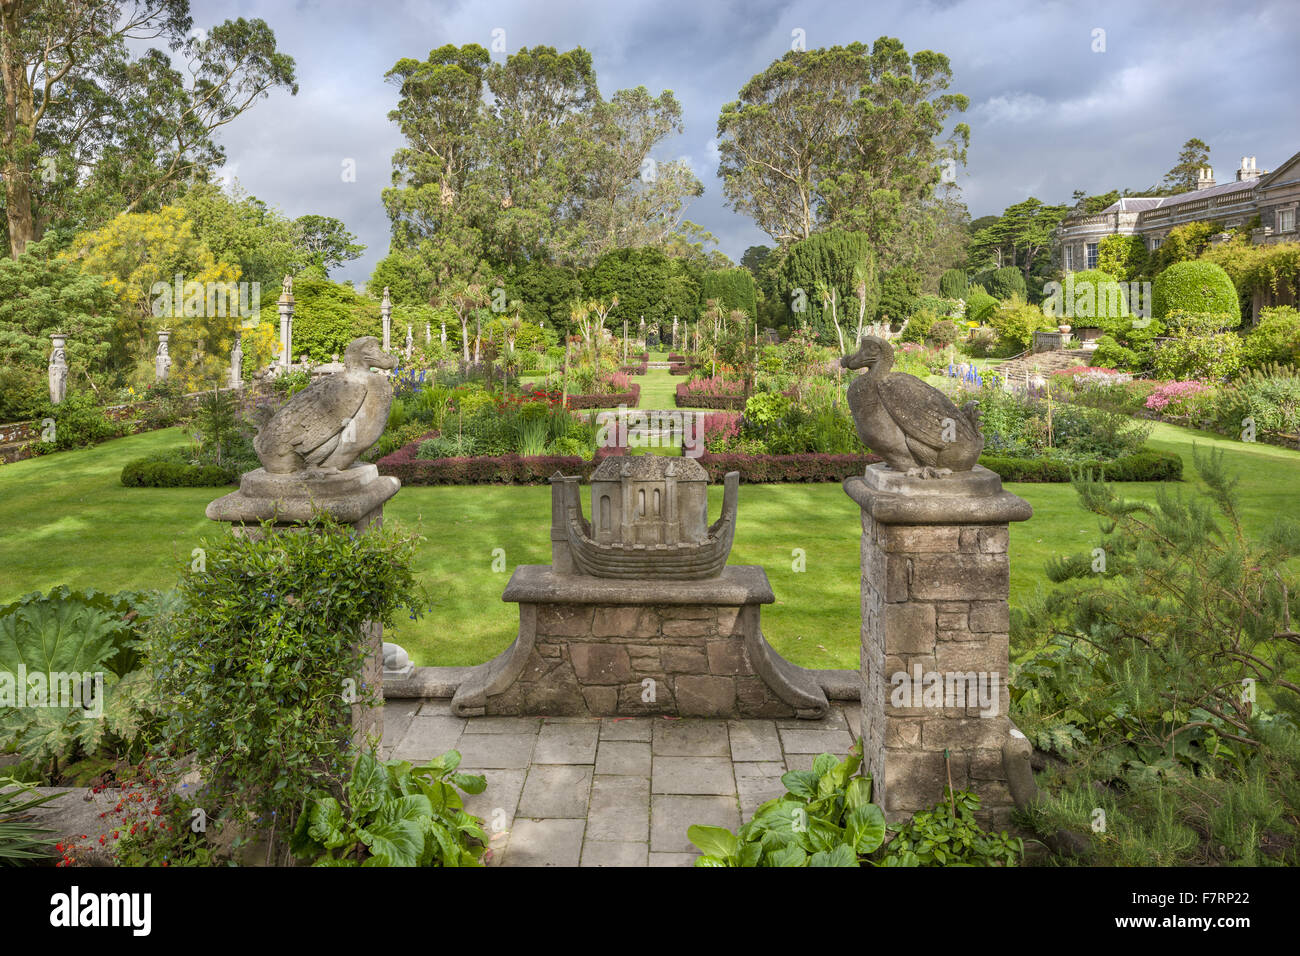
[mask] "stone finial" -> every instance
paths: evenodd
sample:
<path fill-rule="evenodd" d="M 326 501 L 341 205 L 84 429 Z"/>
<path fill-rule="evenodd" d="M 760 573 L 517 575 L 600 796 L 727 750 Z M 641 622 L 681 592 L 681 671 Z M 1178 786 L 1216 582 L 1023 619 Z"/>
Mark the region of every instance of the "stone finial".
<path fill-rule="evenodd" d="M 51 333 L 52 345 L 52 351 L 49 364 L 49 390 L 51 403 L 56 405 L 62 402 L 66 396 L 66 386 L 68 374 L 68 367 L 66 359 L 66 333 Z"/>
<path fill-rule="evenodd" d="M 946 395 L 912 375 L 890 372 L 894 359 L 893 347 L 885 340 L 875 336 L 864 336 L 855 354 L 841 359 L 841 365 L 849 369 L 868 368 L 868 372 L 850 382 L 847 398 L 861 442 L 882 457 L 892 469 L 910 477 L 939 478 L 971 470 L 977 463 L 984 441 L 974 402 L 960 409 Z"/>
<path fill-rule="evenodd" d="M 293 280 L 291 275 L 286 275 L 282 282 L 282 293 L 279 300 L 281 302 L 293 302 L 293 289 L 292 291 Z"/>

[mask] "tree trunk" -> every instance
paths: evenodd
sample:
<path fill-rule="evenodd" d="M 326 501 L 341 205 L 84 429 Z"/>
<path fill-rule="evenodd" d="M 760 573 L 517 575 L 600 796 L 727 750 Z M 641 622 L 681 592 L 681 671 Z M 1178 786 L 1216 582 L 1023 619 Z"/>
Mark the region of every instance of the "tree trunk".
<path fill-rule="evenodd" d="M 36 239 L 32 205 L 31 180 L 30 171 L 20 170 L 15 163 L 5 163 L 4 171 L 7 219 L 12 258 L 16 258 L 24 252 L 28 243 Z"/>
<path fill-rule="evenodd" d="M 24 252 L 28 242 L 35 239 L 35 227 L 32 205 L 31 175 L 32 159 L 30 144 L 34 136 L 35 105 L 23 55 L 15 42 L 24 10 L 15 5 L 5 4 L 0 25 L 0 76 L 4 89 L 2 141 L 6 157 L 3 170 L 5 182 L 6 211 L 12 256 L 16 258 Z"/>

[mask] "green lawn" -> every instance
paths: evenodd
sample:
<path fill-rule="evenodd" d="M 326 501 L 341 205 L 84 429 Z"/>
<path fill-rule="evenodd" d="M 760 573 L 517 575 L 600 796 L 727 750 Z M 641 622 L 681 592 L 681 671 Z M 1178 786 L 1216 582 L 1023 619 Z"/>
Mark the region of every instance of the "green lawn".
<path fill-rule="evenodd" d="M 185 441 L 180 430 L 170 429 L 0 467 L 0 602 L 61 584 L 110 590 L 173 585 L 202 537 L 221 530 L 204 517 L 204 506 L 226 489 L 126 489 L 117 479 L 124 461 Z M 424 616 L 391 632 L 420 664 L 476 664 L 508 646 L 518 625 L 514 607 L 499 600 L 509 574 L 492 572 L 493 549 L 504 548 L 507 565 L 549 562 L 549 487 L 405 487 L 386 507 L 386 518 L 425 535 L 416 568 L 431 597 Z M 732 564 L 762 564 L 779 600 L 763 612 L 765 634 L 776 648 L 794 662 L 808 667 L 857 667 L 859 513 L 837 484 L 743 486 Z M 1033 504 L 1034 519 L 1012 526 L 1011 602 L 1018 605 L 1046 583 L 1042 567 L 1049 557 L 1092 547 L 1098 535 L 1096 518 L 1080 510 L 1068 485 L 1007 485 Z M 1151 444 L 1182 454 L 1192 479 L 1191 442 L 1226 448 L 1236 472 L 1247 527 L 1257 531 L 1281 514 L 1295 515 L 1295 494 L 1300 485 L 1300 453 L 1263 445 L 1250 445 L 1166 425 L 1156 425 Z M 1132 497 L 1153 498 L 1153 484 L 1126 484 L 1121 489 Z M 796 547 L 805 552 L 806 572 L 791 570 Z M 721 488 L 710 490 L 711 518 L 719 513 Z"/>

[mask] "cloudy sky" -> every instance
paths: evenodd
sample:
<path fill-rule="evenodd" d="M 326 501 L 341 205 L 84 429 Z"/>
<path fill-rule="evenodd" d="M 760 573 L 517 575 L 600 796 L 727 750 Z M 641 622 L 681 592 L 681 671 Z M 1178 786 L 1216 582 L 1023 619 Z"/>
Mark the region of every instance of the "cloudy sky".
<path fill-rule="evenodd" d="M 722 250 L 737 261 L 747 246 L 770 241 L 750 220 L 725 208 L 714 141 L 718 111 L 748 79 L 790 49 L 795 30 L 803 31 L 808 49 L 894 36 L 911 52 L 931 48 L 951 58 L 954 90 L 971 97 L 969 164 L 957 177 L 972 217 L 991 214 L 1032 194 L 1048 202 L 1066 202 L 1076 187 L 1092 192 L 1152 185 L 1175 161 L 1180 145 L 1193 135 L 1210 143 L 1217 181 L 1230 180 L 1242 155 L 1255 155 L 1260 169 L 1272 169 L 1300 149 L 1300 58 L 1300 6 L 1295 0 L 1061 3 L 1026 0 L 796 2 L 719 0 L 515 0 L 511 2 L 446 2 L 435 0 L 195 0 L 192 7 L 196 28 L 240 16 L 267 20 L 282 49 L 297 60 L 298 96 L 277 90 L 222 133 L 232 173 L 245 189 L 295 217 L 310 212 L 342 218 L 369 250 L 336 277 L 363 281 L 388 247 L 388 226 L 380 198 L 400 136 L 386 115 L 396 104 L 396 90 L 383 76 L 400 57 L 421 58 L 444 43 L 477 43 L 491 50 L 495 30 L 503 30 L 506 50 L 542 45 L 590 50 L 602 94 L 643 84 L 654 93 L 671 88 L 684 106 L 685 133 L 666 144 L 659 158 L 687 158 L 706 188 L 685 214 L 717 235 Z M 344 161 L 355 161 L 355 183 L 341 178 Z"/>

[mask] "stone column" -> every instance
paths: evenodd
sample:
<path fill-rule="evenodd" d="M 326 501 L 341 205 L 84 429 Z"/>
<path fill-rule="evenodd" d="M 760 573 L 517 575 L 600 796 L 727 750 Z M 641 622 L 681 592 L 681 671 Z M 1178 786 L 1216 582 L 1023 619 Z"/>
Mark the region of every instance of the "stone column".
<path fill-rule="evenodd" d="M 382 329 L 383 327 L 382 347 L 384 351 L 391 351 L 392 306 L 388 287 L 384 287 L 381 305 Z"/>
<path fill-rule="evenodd" d="M 294 299 L 291 289 L 291 278 L 286 276 L 284 288 L 277 304 L 280 322 L 281 366 L 286 372 L 292 361 L 292 321 L 294 306 Z"/>
<path fill-rule="evenodd" d="M 236 389 L 240 388 L 242 384 L 242 362 L 243 358 L 241 333 L 237 330 L 234 344 L 232 348 L 230 363 L 230 387 Z"/>
<path fill-rule="evenodd" d="M 66 359 L 66 333 L 51 333 L 52 345 L 52 351 L 49 363 L 49 391 L 51 403 L 56 405 L 62 402 L 66 395 L 66 386 L 68 374 L 68 367 Z"/>
<path fill-rule="evenodd" d="M 405 359 L 408 363 L 411 358 L 413 347 L 413 326 L 408 323 L 408 330 L 406 336 L 404 353 Z"/>
<path fill-rule="evenodd" d="M 156 380 L 160 382 L 167 380 L 171 362 L 168 345 L 170 334 L 170 330 L 159 330 L 158 334 L 159 342 L 157 349 L 155 362 L 156 368 Z"/>
<path fill-rule="evenodd" d="M 426 342 L 426 346 L 431 345 L 431 327 L 429 322 L 426 322 L 425 337 Z"/>
<path fill-rule="evenodd" d="M 971 789 L 982 798 L 980 818 L 987 825 L 1006 826 L 1013 805 L 1003 769 L 1002 748 L 1010 735 L 1008 676 L 1009 584 L 1008 523 L 1031 518 L 1031 505 L 1002 488 L 1000 477 L 983 467 L 937 479 L 910 478 L 877 463 L 862 477 L 847 478 L 843 488 L 861 507 L 862 698 L 861 736 L 864 747 L 864 771 L 873 774 L 874 798 L 892 823 L 940 802 L 950 777 L 954 790 Z"/>

